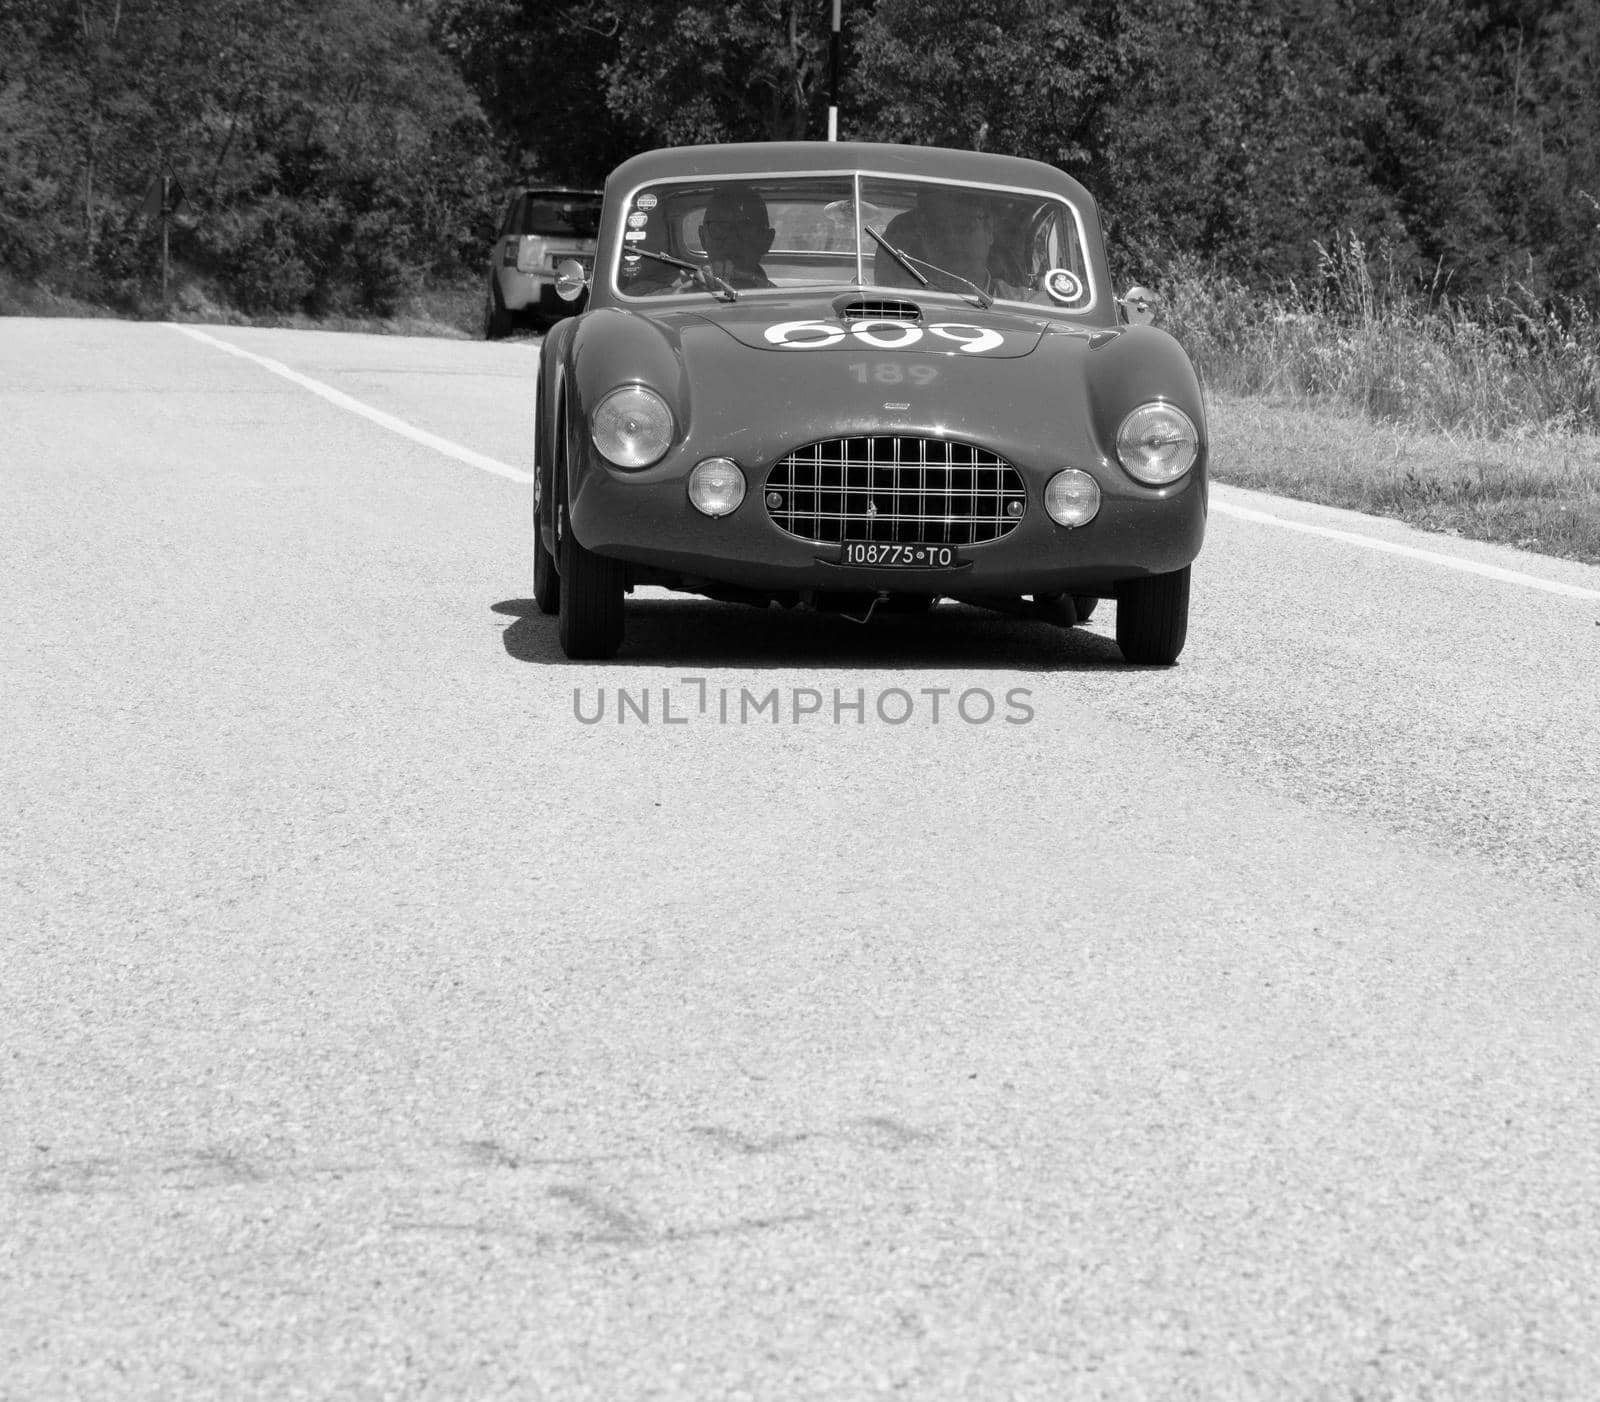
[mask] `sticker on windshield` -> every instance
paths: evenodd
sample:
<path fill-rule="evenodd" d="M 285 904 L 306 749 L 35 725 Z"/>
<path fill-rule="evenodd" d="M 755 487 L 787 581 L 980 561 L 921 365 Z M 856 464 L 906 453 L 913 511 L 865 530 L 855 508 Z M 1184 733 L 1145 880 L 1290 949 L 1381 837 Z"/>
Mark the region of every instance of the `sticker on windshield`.
<path fill-rule="evenodd" d="M 764 338 L 769 344 L 782 349 L 820 349 L 836 345 L 849 338 L 858 343 L 879 349 L 905 349 L 924 340 L 924 328 L 896 320 L 868 318 L 852 322 L 848 327 L 824 320 L 798 320 L 776 324 L 765 329 Z M 925 328 L 935 344 L 925 345 L 924 350 L 942 350 L 970 354 L 981 354 L 999 349 L 1005 345 L 1005 336 L 993 329 L 965 323 L 938 323 Z"/>
<path fill-rule="evenodd" d="M 1063 268 L 1055 268 L 1048 270 L 1044 276 L 1044 287 L 1049 296 L 1055 301 L 1064 305 L 1069 305 L 1082 302 L 1085 298 L 1086 288 L 1081 278 L 1069 269 Z"/>
<path fill-rule="evenodd" d="M 647 223 L 647 215 L 642 212 L 632 212 L 627 217 L 627 226 L 631 229 L 643 229 Z"/>
<path fill-rule="evenodd" d="M 656 194 L 647 192 L 639 195 L 636 200 L 636 208 L 647 211 L 655 208 L 658 202 Z"/>

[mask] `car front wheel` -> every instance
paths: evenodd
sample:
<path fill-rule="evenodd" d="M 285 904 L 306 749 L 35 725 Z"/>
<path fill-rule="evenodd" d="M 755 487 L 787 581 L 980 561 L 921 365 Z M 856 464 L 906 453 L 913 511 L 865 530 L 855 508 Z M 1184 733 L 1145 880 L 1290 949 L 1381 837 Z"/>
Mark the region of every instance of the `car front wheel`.
<path fill-rule="evenodd" d="M 536 518 L 534 524 L 534 597 L 539 612 L 546 616 L 558 615 L 561 590 L 561 580 L 553 559 L 544 542 L 541 522 Z"/>
<path fill-rule="evenodd" d="M 613 657 L 622 644 L 625 568 L 621 562 L 592 553 L 578 542 L 566 517 L 566 500 L 557 497 L 559 583 L 558 598 L 558 633 L 564 655 L 573 660 L 601 660 Z"/>
<path fill-rule="evenodd" d="M 1127 662 L 1139 665 L 1170 666 L 1177 661 L 1186 641 L 1190 591 L 1190 566 L 1177 571 L 1125 581 L 1117 586 L 1116 640 Z"/>

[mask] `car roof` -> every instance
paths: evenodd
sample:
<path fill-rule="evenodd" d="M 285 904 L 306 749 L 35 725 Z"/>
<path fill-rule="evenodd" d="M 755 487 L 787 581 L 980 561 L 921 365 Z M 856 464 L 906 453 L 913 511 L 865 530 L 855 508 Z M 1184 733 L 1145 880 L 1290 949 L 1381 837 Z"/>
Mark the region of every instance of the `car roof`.
<path fill-rule="evenodd" d="M 1014 186 L 1052 191 L 1082 205 L 1094 205 L 1086 187 L 1054 166 L 1026 158 L 948 148 L 878 143 L 813 141 L 741 143 L 663 148 L 638 154 L 619 165 L 607 180 L 607 189 L 624 191 L 652 181 L 672 178 L 864 170 L 885 175 Z"/>
<path fill-rule="evenodd" d="M 513 193 L 517 195 L 542 195 L 600 197 L 603 193 L 602 189 L 554 185 L 524 183 L 513 188 Z"/>

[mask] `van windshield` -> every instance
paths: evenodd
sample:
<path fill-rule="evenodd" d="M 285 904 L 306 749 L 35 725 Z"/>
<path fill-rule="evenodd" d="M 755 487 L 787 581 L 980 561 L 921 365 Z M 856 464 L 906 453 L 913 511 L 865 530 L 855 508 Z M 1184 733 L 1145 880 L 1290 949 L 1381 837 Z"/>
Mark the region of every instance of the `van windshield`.
<path fill-rule="evenodd" d="M 562 197 L 536 197 L 525 200 L 522 212 L 520 234 L 547 237 L 595 237 L 598 231 L 601 207 L 601 198 L 584 196 Z"/>

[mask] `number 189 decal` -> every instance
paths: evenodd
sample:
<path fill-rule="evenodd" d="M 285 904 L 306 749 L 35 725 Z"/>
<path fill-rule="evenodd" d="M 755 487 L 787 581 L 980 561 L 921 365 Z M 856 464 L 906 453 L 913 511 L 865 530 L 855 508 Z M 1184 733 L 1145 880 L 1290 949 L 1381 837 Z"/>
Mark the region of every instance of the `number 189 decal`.
<path fill-rule="evenodd" d="M 925 328 L 898 320 L 869 318 L 851 322 L 848 327 L 824 320 L 798 320 L 773 325 L 763 333 L 768 343 L 781 349 L 819 349 L 837 345 L 848 337 L 855 342 L 879 349 L 906 349 L 924 340 Z M 941 323 L 928 326 L 925 332 L 932 337 L 950 343 L 961 353 L 980 354 L 1000 348 L 1006 339 L 1000 332 L 970 324 Z M 943 349 L 936 345 L 928 345 L 925 350 Z"/>

